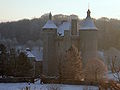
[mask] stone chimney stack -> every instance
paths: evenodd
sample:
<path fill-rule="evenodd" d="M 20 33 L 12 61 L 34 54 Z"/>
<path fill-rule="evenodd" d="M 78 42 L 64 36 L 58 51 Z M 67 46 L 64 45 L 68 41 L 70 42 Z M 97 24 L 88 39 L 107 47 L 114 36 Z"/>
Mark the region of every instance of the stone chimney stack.
<path fill-rule="evenodd" d="M 77 35 L 77 19 L 72 19 L 71 24 L 71 35 Z"/>

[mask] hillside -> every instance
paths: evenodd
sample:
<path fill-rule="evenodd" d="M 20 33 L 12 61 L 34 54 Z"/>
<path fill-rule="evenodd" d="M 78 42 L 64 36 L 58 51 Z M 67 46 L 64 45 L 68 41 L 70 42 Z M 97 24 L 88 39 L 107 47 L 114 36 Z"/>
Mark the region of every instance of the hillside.
<path fill-rule="evenodd" d="M 42 45 L 42 35 L 41 33 L 42 27 L 46 22 L 48 19 L 48 14 L 44 14 L 39 18 L 35 18 L 30 20 L 26 19 L 21 20 L 13 22 L 0 23 L 0 43 L 4 43 L 5 44 L 9 47 L 15 45 L 13 46 L 22 45 L 38 45 Z M 98 37 L 98 47 L 100 50 L 103 49 L 108 49 L 110 47 L 114 47 L 118 49 L 120 49 L 120 20 L 114 19 L 109 19 L 105 17 L 98 19 L 94 19 L 96 25 L 99 30 Z M 71 21 L 69 20 L 73 17 L 79 17 L 76 15 L 69 15 L 71 16 L 59 14 L 58 15 L 54 15 L 53 19 L 57 26 L 64 20 L 66 20 Z M 82 19 L 78 19 L 78 24 L 80 24 L 81 20 Z"/>

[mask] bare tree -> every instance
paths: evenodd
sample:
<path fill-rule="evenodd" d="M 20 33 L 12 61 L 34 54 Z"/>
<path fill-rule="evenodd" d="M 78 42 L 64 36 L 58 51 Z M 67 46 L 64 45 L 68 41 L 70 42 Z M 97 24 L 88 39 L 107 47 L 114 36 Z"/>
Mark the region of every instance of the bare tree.
<path fill-rule="evenodd" d="M 101 60 L 94 58 L 95 59 L 88 60 L 88 61 L 84 70 L 84 77 L 86 81 L 98 81 L 103 79 L 107 71 L 107 68 L 102 60 Z"/>
<path fill-rule="evenodd" d="M 116 56 L 112 59 L 110 66 L 111 68 L 111 70 L 115 79 L 119 82 L 120 82 L 120 66 Z"/>

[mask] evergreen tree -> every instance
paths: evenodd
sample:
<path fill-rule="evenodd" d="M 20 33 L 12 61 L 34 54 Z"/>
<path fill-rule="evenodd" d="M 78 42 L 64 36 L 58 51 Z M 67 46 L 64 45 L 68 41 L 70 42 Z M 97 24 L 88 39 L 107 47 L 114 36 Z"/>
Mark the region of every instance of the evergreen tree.
<path fill-rule="evenodd" d="M 21 52 L 18 57 L 16 69 L 16 72 L 17 76 L 23 76 L 21 77 L 27 76 L 31 76 L 29 75 L 30 73 L 31 68 L 32 70 L 32 65 L 26 55 L 27 54 L 25 54 L 22 52 Z"/>
<path fill-rule="evenodd" d="M 4 44 L 0 44 L 0 75 L 4 76 L 5 74 L 6 76 L 7 70 L 7 61 L 8 63 L 7 58 L 7 53 L 6 46 Z"/>
<path fill-rule="evenodd" d="M 15 49 L 13 47 L 12 49 L 10 49 L 9 59 L 9 63 L 8 67 L 9 65 L 8 71 L 8 75 L 15 76 L 16 76 L 16 66 L 17 54 Z"/>

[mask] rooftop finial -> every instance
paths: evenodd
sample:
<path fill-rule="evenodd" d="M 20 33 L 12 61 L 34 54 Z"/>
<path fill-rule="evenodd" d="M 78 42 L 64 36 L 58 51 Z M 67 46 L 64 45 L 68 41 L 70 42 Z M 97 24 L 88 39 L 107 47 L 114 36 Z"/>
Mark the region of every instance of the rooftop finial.
<path fill-rule="evenodd" d="M 52 20 L 52 15 L 50 11 L 49 16 L 49 20 Z"/>
<path fill-rule="evenodd" d="M 87 13 L 87 17 L 90 17 L 90 13 L 91 13 L 89 9 L 88 9 Z"/>

